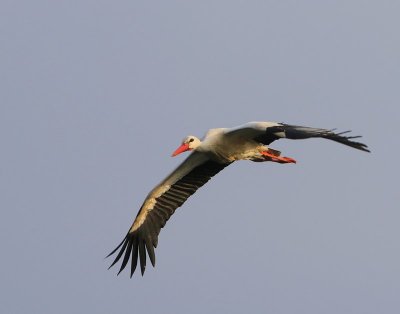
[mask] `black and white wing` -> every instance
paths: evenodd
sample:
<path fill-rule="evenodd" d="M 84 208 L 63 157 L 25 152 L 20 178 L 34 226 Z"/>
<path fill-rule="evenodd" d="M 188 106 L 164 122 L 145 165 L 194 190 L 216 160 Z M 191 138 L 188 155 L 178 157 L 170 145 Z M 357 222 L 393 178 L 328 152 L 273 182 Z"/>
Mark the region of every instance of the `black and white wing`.
<path fill-rule="evenodd" d="M 159 233 L 176 209 L 182 205 L 186 200 L 215 175 L 227 166 L 230 163 L 220 163 L 209 159 L 205 154 L 197 152 L 193 152 L 186 160 L 165 179 L 151 191 L 146 198 L 129 231 L 123 240 L 107 257 L 119 251 L 110 268 L 115 264 L 123 257 L 121 266 L 118 274 L 124 269 L 131 259 L 131 278 L 135 271 L 138 259 L 140 260 L 141 272 L 143 276 L 146 266 L 146 250 L 153 267 L 155 264 L 155 255 L 154 250 L 157 246 Z"/>
<path fill-rule="evenodd" d="M 323 138 L 331 140 L 366 152 L 370 152 L 367 145 L 353 140 L 362 136 L 350 136 L 346 135 L 351 131 L 335 132 L 335 129 L 327 130 L 329 129 L 316 128 L 293 125 L 283 123 L 269 122 L 251 122 L 244 125 L 232 129 L 228 129 L 225 133 L 226 136 L 231 137 L 243 137 L 257 141 L 266 145 L 270 144 L 274 141 L 282 138 L 293 139 Z"/>

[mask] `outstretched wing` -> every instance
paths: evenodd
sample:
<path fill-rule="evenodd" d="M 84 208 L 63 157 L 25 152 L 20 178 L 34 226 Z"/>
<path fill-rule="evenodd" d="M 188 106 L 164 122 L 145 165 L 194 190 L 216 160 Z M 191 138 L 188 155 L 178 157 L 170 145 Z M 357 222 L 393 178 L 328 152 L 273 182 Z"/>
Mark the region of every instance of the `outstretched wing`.
<path fill-rule="evenodd" d="M 270 144 L 274 141 L 283 138 L 293 139 L 324 138 L 364 151 L 369 152 L 367 145 L 352 140 L 362 136 L 346 136 L 351 131 L 347 131 L 335 133 L 335 129 L 329 130 L 327 129 L 299 126 L 273 122 L 251 122 L 242 126 L 226 131 L 226 136 L 239 137 L 244 137 L 255 140 L 266 145 Z"/>
<path fill-rule="evenodd" d="M 211 160 L 203 153 L 193 152 L 185 161 L 162 182 L 149 193 L 135 219 L 129 231 L 123 240 L 107 257 L 119 251 L 110 268 L 115 264 L 123 257 L 122 263 L 118 274 L 123 270 L 131 258 L 131 278 L 136 269 L 138 259 L 140 259 L 141 272 L 143 276 L 146 266 L 146 250 L 153 267 L 155 264 L 155 255 L 154 250 L 157 246 L 159 233 L 176 209 L 182 205 L 186 200 L 215 175 L 227 166 L 229 163 L 222 164 Z"/>

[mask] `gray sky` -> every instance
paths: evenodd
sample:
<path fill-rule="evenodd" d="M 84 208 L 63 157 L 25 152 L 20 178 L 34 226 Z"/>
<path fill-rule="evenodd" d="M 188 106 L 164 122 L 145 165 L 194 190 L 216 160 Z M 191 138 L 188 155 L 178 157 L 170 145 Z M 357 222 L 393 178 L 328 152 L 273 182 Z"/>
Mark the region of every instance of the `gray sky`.
<path fill-rule="evenodd" d="M 0 275 L 0 313 L 262 313 L 399 313 L 400 269 L 398 170 L 399 81 L 400 77 L 399 1 L 30 1 L 3 1 L 0 5 L 0 144 L 0 184 L 1 194 L 0 241 L 2 252 Z M 326 128 L 350 129 L 361 135 L 374 153 L 368 154 L 325 140 L 292 141 L 284 140 L 271 145 L 299 162 L 295 165 L 241 162 L 227 168 L 179 209 L 160 234 L 156 268 L 149 267 L 143 277 L 136 275 L 130 280 L 127 271 L 116 277 L 117 269 L 106 270 L 111 261 L 103 258 L 122 240 L 148 191 L 181 161 L 182 157 L 170 158 L 171 153 L 188 133 L 200 136 L 211 127 L 230 127 L 254 120 L 275 121 Z"/>

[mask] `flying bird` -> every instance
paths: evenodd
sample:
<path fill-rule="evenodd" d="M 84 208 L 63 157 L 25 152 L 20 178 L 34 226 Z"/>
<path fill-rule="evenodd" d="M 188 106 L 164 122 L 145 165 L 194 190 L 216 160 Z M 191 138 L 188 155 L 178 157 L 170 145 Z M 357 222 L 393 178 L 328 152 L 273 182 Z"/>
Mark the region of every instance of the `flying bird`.
<path fill-rule="evenodd" d="M 292 139 L 325 138 L 369 153 L 367 145 L 352 140 L 361 136 L 348 136 L 349 131 L 335 133 L 335 129 L 330 130 L 326 129 L 306 127 L 273 122 L 250 122 L 237 127 L 210 129 L 202 140 L 191 135 L 184 138 L 181 145 L 173 152 L 172 157 L 187 151 L 191 151 L 190 155 L 169 175 L 148 194 L 135 219 L 124 239 L 107 257 L 119 251 L 109 269 L 122 258 L 122 262 L 118 274 L 125 268 L 130 260 L 131 271 L 131 278 L 135 271 L 139 260 L 142 276 L 146 267 L 146 250 L 153 267 L 155 266 L 155 255 L 154 250 L 157 246 L 159 233 L 176 209 L 182 205 L 186 200 L 215 175 L 229 165 L 238 160 L 248 160 L 256 162 L 272 161 L 283 164 L 296 162 L 293 158 L 282 156 L 280 152 L 268 146 L 274 141 L 283 138 Z"/>

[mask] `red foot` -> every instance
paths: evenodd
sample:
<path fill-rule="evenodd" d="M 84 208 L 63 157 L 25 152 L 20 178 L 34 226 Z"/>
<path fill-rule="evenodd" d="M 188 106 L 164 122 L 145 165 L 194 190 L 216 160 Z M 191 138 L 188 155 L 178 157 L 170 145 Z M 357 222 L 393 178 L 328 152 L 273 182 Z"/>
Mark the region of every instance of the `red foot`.
<path fill-rule="evenodd" d="M 270 161 L 281 163 L 296 163 L 296 160 L 293 159 L 289 157 L 285 157 L 277 156 L 267 152 L 268 151 L 262 151 L 261 154 L 268 157 L 272 160 Z"/>

